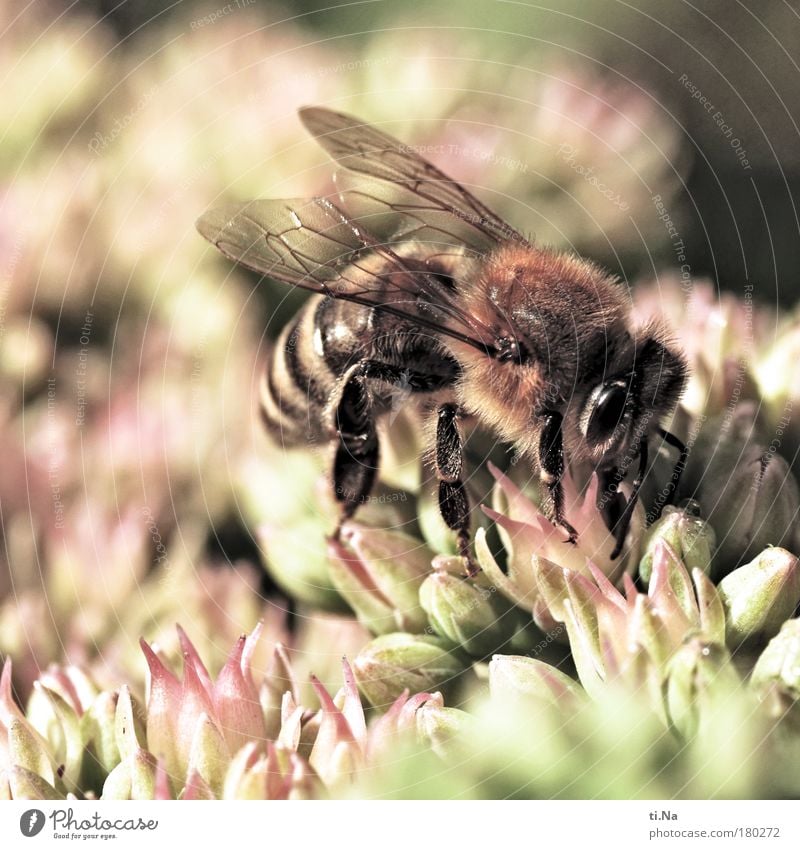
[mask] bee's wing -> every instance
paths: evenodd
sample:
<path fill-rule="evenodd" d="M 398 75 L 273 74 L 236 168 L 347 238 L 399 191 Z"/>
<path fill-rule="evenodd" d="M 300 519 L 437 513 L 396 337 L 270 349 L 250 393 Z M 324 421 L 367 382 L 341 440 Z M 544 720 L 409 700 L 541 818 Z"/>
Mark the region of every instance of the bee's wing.
<path fill-rule="evenodd" d="M 492 347 L 493 333 L 459 307 L 457 295 L 452 285 L 401 258 L 387 246 L 380 244 L 325 198 L 283 200 L 259 200 L 221 205 L 206 212 L 197 222 L 199 232 L 229 258 L 259 273 L 314 292 L 380 309 L 410 320 L 437 333 L 443 333 L 488 353 Z"/>
<path fill-rule="evenodd" d="M 396 238 L 416 239 L 428 242 L 465 245 L 479 252 L 485 252 L 504 240 L 527 244 L 525 238 L 490 210 L 462 186 L 398 140 L 351 116 L 318 107 L 300 109 L 300 117 L 306 127 L 340 167 L 351 173 L 338 172 L 336 177 L 341 199 L 349 214 L 360 220 L 369 220 L 369 231 Z"/>

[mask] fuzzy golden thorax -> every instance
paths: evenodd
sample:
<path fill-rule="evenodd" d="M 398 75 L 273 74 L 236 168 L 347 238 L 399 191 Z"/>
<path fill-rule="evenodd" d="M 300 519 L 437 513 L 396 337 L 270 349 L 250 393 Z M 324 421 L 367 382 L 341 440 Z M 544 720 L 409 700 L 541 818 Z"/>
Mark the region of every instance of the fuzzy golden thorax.
<path fill-rule="evenodd" d="M 521 453 L 535 456 L 538 446 L 538 420 L 546 411 L 560 412 L 564 419 L 563 434 L 565 451 L 569 459 L 609 466 L 611 459 L 605 455 L 625 449 L 628 434 L 617 433 L 614 443 L 588 445 L 585 432 L 588 400 L 593 390 L 612 378 L 629 379 L 640 362 L 638 389 L 649 394 L 647 418 L 653 425 L 676 404 L 685 379 L 685 367 L 679 356 L 670 350 L 660 327 L 632 328 L 629 319 L 630 304 L 626 288 L 595 265 L 570 255 L 508 244 L 489 257 L 464 293 L 464 309 L 495 335 L 492 344 L 508 348 L 508 356 L 497 358 L 459 345 L 458 358 L 464 370 L 457 390 L 463 407 L 493 429 L 502 440 L 514 443 Z M 635 420 L 626 428 L 633 434 Z"/>

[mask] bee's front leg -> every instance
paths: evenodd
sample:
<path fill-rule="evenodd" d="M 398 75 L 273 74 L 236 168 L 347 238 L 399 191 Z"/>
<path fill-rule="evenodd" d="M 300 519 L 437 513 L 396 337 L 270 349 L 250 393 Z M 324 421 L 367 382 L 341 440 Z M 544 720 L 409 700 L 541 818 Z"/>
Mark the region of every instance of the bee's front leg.
<path fill-rule="evenodd" d="M 545 411 L 542 415 L 543 423 L 539 445 L 539 458 L 540 480 L 549 490 L 553 506 L 554 522 L 566 531 L 569 543 L 576 544 L 578 535 L 574 527 L 566 520 L 562 479 L 565 470 L 562 431 L 562 416 L 559 412 Z"/>
<path fill-rule="evenodd" d="M 439 483 L 439 506 L 442 517 L 449 528 L 456 531 L 459 553 L 464 559 L 466 567 L 467 577 L 473 577 L 480 571 L 480 567 L 474 562 L 470 550 L 470 511 L 468 495 L 461 479 L 463 468 L 463 444 L 457 422 L 459 410 L 455 404 L 449 403 L 439 407 L 437 413 L 435 456 L 435 468 Z"/>

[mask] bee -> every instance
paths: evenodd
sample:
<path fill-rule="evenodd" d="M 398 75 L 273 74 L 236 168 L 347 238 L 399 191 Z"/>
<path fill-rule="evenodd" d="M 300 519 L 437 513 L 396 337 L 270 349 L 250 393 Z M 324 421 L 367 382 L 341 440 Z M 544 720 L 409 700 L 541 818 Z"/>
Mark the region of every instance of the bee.
<path fill-rule="evenodd" d="M 299 111 L 301 121 L 338 165 L 333 196 L 224 204 L 205 213 L 197 222 L 198 231 L 230 259 L 261 274 L 316 293 L 282 330 L 270 356 L 261 387 L 261 410 L 266 429 L 286 446 L 333 442 L 331 483 L 341 516 L 333 536 L 367 499 L 376 479 L 380 454 L 378 422 L 391 408 L 399 386 L 428 421 L 429 458 L 438 481 L 438 504 L 445 523 L 454 533 L 469 576 L 477 572 L 470 550 L 470 506 L 464 483 L 463 430 L 466 420 L 487 428 L 529 462 L 547 494 L 552 520 L 574 544 L 578 535 L 566 519 L 563 478 L 569 464 L 591 464 L 612 492 L 638 457 L 638 469 L 628 495 L 607 519 L 615 540 L 613 559 L 622 551 L 648 461 L 648 441 L 657 436 L 681 452 L 664 503 L 673 497 L 687 456 L 683 444 L 659 424 L 675 408 L 687 380 L 687 365 L 660 323 L 634 326 L 626 291 L 619 281 L 588 260 L 533 244 L 468 191 L 406 145 L 357 118 L 313 106 Z"/>

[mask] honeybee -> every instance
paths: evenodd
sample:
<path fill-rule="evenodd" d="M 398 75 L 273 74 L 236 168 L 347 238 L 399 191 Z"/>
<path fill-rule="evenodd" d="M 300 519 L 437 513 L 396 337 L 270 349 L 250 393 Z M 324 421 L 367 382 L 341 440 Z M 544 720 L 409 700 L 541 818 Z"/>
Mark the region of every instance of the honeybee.
<path fill-rule="evenodd" d="M 549 496 L 552 519 L 574 544 L 577 534 L 566 518 L 563 483 L 567 463 L 590 464 L 612 490 L 638 457 L 638 469 L 627 497 L 606 520 L 616 540 L 612 559 L 621 553 L 647 465 L 649 440 L 657 435 L 681 452 L 667 491 L 673 496 L 686 458 L 683 444 L 659 424 L 675 408 L 688 376 L 686 362 L 658 322 L 635 328 L 624 286 L 592 262 L 532 244 L 463 187 L 400 141 L 353 117 L 322 108 L 303 108 L 299 113 L 303 124 L 337 163 L 335 198 L 257 200 L 214 207 L 197 221 L 198 231 L 230 259 L 261 274 L 316 293 L 282 331 L 271 353 L 261 387 L 261 412 L 267 430 L 285 446 L 331 442 L 335 445 L 330 483 L 341 514 L 334 536 L 367 498 L 377 475 L 380 451 L 377 422 L 389 409 L 401 386 L 428 420 L 429 458 L 438 479 L 438 502 L 443 520 L 454 533 L 469 576 L 477 572 L 470 550 L 470 507 L 463 480 L 463 423 L 468 418 L 487 428 L 528 460 Z"/>

